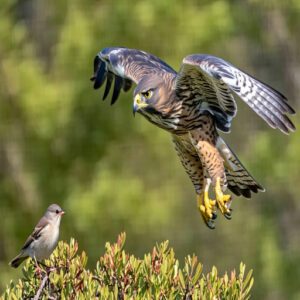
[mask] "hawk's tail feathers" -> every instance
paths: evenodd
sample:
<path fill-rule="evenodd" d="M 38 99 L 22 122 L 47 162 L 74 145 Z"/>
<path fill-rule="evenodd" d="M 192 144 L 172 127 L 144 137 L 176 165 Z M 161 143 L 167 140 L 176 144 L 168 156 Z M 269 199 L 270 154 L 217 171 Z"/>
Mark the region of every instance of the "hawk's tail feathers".
<path fill-rule="evenodd" d="M 11 267 L 17 268 L 22 262 L 28 258 L 28 256 L 20 256 L 23 254 L 21 253 L 13 259 L 9 264 Z"/>
<path fill-rule="evenodd" d="M 265 190 L 251 175 L 239 160 L 235 154 L 220 136 L 219 138 L 218 136 L 217 147 L 221 155 L 224 160 L 224 163 L 227 181 L 228 187 L 233 193 L 239 196 L 242 195 L 247 198 L 251 198 L 251 192 L 258 193 L 258 191 L 264 192 Z"/>

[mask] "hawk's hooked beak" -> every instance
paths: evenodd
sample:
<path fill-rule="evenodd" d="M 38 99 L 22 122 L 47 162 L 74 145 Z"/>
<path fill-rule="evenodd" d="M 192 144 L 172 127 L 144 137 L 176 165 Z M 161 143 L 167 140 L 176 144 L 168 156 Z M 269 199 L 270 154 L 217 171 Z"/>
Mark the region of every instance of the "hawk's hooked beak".
<path fill-rule="evenodd" d="M 137 94 L 134 99 L 133 112 L 133 114 L 135 117 L 135 113 L 139 110 L 148 106 L 148 104 L 143 101 L 142 102 L 141 95 L 139 94 Z"/>

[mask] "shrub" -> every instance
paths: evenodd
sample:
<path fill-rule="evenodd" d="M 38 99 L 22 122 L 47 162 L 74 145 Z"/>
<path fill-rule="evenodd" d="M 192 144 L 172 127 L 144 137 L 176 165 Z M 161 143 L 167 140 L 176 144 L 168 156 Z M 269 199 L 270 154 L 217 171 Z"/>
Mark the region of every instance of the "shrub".
<path fill-rule="evenodd" d="M 42 266 L 38 270 L 32 260 L 27 260 L 23 268 L 23 277 L 16 282 L 11 282 L 3 295 L 3 299 L 250 299 L 249 293 L 253 283 L 252 270 L 245 277 L 245 265 L 241 263 L 238 275 L 233 270 L 229 276 L 226 272 L 221 278 L 215 266 L 207 275 L 203 274 L 201 265 L 196 256 L 188 256 L 185 260 L 184 266 L 180 269 L 179 262 L 175 257 L 174 249 L 170 248 L 167 241 L 155 246 L 151 253 L 146 254 L 142 260 L 124 251 L 125 233 L 119 235 L 117 243 L 113 244 L 107 243 L 105 253 L 98 261 L 95 270 L 91 271 L 86 268 L 87 256 L 85 252 L 78 254 L 78 243 L 72 238 L 69 244 L 61 241 L 57 248 L 46 263 L 49 267 Z"/>

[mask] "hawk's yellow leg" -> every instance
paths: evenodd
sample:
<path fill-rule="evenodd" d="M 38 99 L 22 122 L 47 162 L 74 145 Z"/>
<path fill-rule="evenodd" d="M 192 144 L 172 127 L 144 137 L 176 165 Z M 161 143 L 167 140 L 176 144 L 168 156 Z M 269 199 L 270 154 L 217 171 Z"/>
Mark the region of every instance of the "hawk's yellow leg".
<path fill-rule="evenodd" d="M 199 195 L 197 195 L 197 200 L 198 208 L 201 214 L 204 221 L 208 227 L 212 229 L 215 228 L 214 221 L 216 217 L 216 201 L 209 198 L 209 193 L 208 195 L 209 188 L 211 181 L 210 179 L 205 179 L 205 187 L 203 192 Z"/>
<path fill-rule="evenodd" d="M 231 219 L 231 211 L 230 207 L 231 201 L 231 195 L 227 194 L 223 194 L 220 182 L 220 177 L 217 177 L 216 181 L 215 190 L 216 199 L 218 207 L 219 208 L 221 212 L 226 218 Z"/>

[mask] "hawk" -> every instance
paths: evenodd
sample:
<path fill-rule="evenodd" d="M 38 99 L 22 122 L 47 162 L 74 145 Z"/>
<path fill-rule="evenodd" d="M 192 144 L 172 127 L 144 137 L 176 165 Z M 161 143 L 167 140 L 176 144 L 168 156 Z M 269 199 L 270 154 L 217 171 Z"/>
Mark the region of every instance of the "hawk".
<path fill-rule="evenodd" d="M 119 96 L 121 90 L 128 91 L 135 82 L 136 87 L 133 93 L 133 112 L 141 114 L 152 123 L 170 133 L 177 153 L 184 168 L 193 183 L 197 197 L 197 205 L 205 223 L 211 229 L 215 228 L 215 221 L 218 209 L 227 219 L 231 219 L 231 195 L 225 193 L 227 188 L 236 195 L 251 198 L 251 193 L 265 190 L 251 175 L 242 164 L 231 149 L 219 135 L 219 131 L 229 132 L 232 121 L 237 112 L 237 106 L 234 95 L 238 97 L 247 104 L 270 126 L 287 134 L 296 128 L 287 115 L 295 113 L 294 109 L 289 105 L 284 95 L 253 77 L 242 71 L 223 59 L 211 55 L 201 54 L 188 55 L 184 59 L 178 72 L 156 56 L 139 50 L 117 47 L 105 48 L 97 54 L 94 60 L 94 74 L 91 79 L 94 83 L 94 88 L 98 89 L 107 81 L 102 100 L 106 98 L 114 82 L 111 104 L 115 103 Z M 215 198 L 210 198 L 210 189 L 213 189 Z"/>

